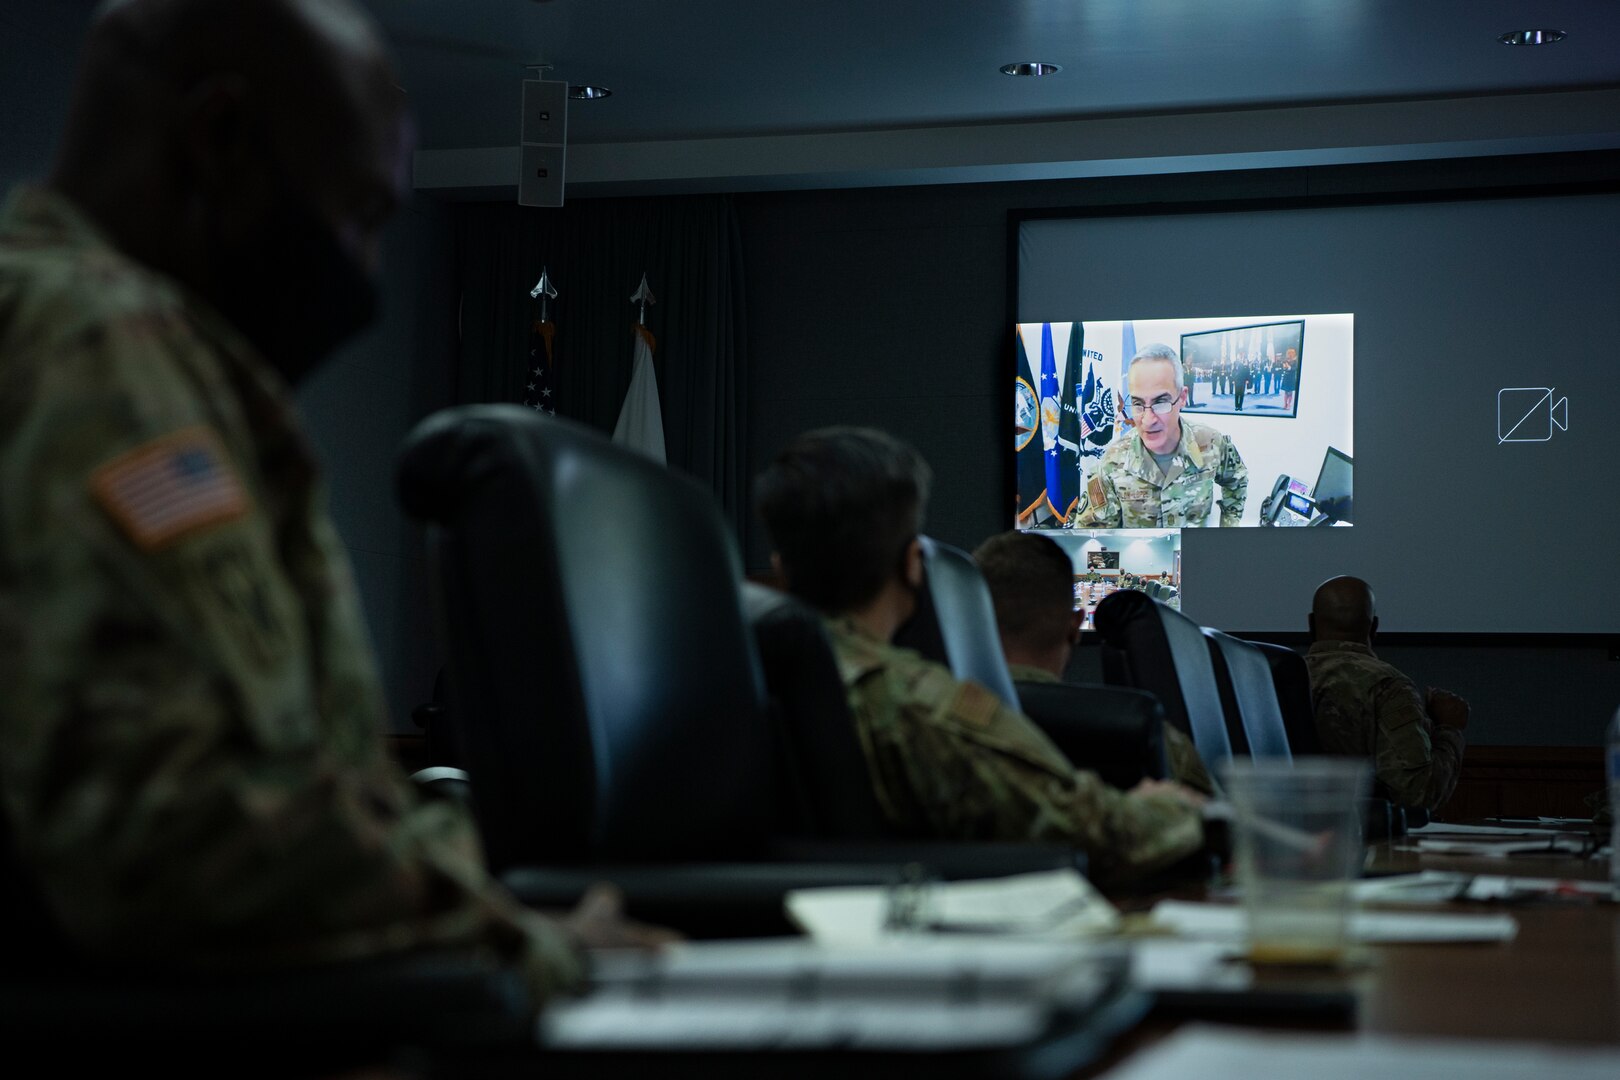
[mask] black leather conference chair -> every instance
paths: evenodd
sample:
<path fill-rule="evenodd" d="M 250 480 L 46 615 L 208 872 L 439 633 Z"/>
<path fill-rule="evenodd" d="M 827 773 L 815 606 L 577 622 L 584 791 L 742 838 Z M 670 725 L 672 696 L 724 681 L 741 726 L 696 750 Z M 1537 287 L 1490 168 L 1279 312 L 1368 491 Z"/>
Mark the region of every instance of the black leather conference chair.
<path fill-rule="evenodd" d="M 1252 641 L 1248 643 L 1262 652 L 1270 668 L 1274 690 L 1281 710 L 1290 749 L 1295 757 L 1321 754 L 1323 750 L 1316 729 L 1307 667 L 1304 658 L 1294 650 L 1272 643 Z"/>
<path fill-rule="evenodd" d="M 744 604 L 759 652 L 773 711 L 778 797 L 778 833 L 803 837 L 867 840 L 892 836 L 872 786 L 864 751 L 859 743 L 832 647 L 819 613 L 789 594 L 754 583 L 743 584 Z"/>
<path fill-rule="evenodd" d="M 970 554 L 926 536 L 920 538 L 926 579 L 913 616 L 895 635 L 895 644 L 915 650 L 925 657 L 947 666 L 959 680 L 977 682 L 1015 709 L 1019 700 L 1006 664 L 989 591 Z"/>
<path fill-rule="evenodd" d="M 1206 627 L 1204 631 L 1234 752 L 1257 758 L 1292 760 L 1286 728 L 1275 690 L 1270 666 L 1262 652 L 1251 643 Z"/>
<path fill-rule="evenodd" d="M 421 423 L 405 445 L 399 469 L 400 498 L 408 513 L 426 522 L 440 636 L 446 650 L 450 701 L 473 780 L 473 796 L 492 867 L 755 857 L 763 850 L 769 826 L 770 749 L 762 686 L 738 598 L 739 562 L 712 499 L 692 482 L 577 425 L 544 419 L 517 406 L 473 406 L 444 411 Z"/>
<path fill-rule="evenodd" d="M 1036 723 L 1076 768 L 1093 771 L 1114 787 L 1127 790 L 1144 778 L 1164 779 L 1168 774 L 1163 738 L 1164 712 L 1156 698 L 1147 692 L 1119 687 L 1020 681 L 1014 683 L 1023 713 Z"/>
<path fill-rule="evenodd" d="M 1233 755 L 1209 649 L 1200 626 L 1171 608 L 1133 590 L 1120 590 L 1104 598 L 1094 613 L 1094 625 L 1100 637 L 1105 682 L 1146 691 L 1158 698 L 1169 722 L 1190 736 L 1204 763 L 1212 770 Z"/>
<path fill-rule="evenodd" d="M 474 802 L 492 866 L 521 898 L 540 906 L 567 905 L 595 879 L 619 884 L 632 914 L 704 937 L 785 930 L 782 893 L 813 885 L 889 883 L 901 869 L 892 852 L 782 850 L 772 835 L 777 818 L 775 753 L 759 661 L 742 608 L 739 560 L 711 496 L 695 484 L 577 424 L 545 418 L 521 407 L 490 405 L 450 409 L 421 423 L 408 441 L 400 463 L 400 496 L 408 512 L 426 521 L 439 629 L 448 661 L 450 707 L 459 720 Z"/>

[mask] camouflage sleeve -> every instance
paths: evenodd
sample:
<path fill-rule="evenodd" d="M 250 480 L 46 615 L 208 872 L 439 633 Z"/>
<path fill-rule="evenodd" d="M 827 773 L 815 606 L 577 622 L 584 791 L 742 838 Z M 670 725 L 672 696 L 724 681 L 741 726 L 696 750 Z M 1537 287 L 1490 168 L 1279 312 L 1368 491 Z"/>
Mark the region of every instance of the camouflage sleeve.
<path fill-rule="evenodd" d="M 1214 786 L 1206 768 L 1191 739 L 1179 729 L 1166 722 L 1164 726 L 1164 745 L 1171 778 L 1206 795 L 1214 795 Z"/>
<path fill-rule="evenodd" d="M 1122 507 L 1114 486 L 1099 470 L 1093 473 L 1084 486 L 1084 498 L 1069 515 L 1069 522 L 1072 526 L 1114 528 L 1121 527 L 1123 516 Z"/>
<path fill-rule="evenodd" d="M 1056 841 L 1074 844 L 1087 854 L 1094 876 L 1105 881 L 1122 881 L 1158 869 L 1200 848 L 1203 838 L 1199 812 L 1168 796 L 1128 796 L 1089 772 L 1076 770 L 1026 717 L 1009 708 L 981 685 L 944 678 L 949 690 L 913 708 L 908 730 L 908 769 L 935 835 L 966 840 Z"/>
<path fill-rule="evenodd" d="M 1215 479 L 1221 488 L 1220 507 L 1220 523 L 1222 527 L 1239 526 L 1246 504 L 1248 485 L 1248 470 L 1231 438 L 1223 435 L 1219 467 Z"/>
<path fill-rule="evenodd" d="M 65 932 L 105 959 L 236 967 L 345 960 L 432 946 L 469 946 L 521 963 L 542 995 L 572 987 L 583 973 L 574 948 L 557 927 L 526 912 L 488 879 L 466 811 L 447 802 L 419 802 L 403 775 L 381 752 L 376 715 L 339 724 L 350 703 L 325 695 L 309 639 L 314 634 L 281 556 L 297 538 L 276 534 L 248 466 L 232 450 L 231 423 L 174 353 L 202 346 L 186 334 L 121 333 L 115 324 L 37 364 L 29 392 L 0 397 L 0 680 L 9 689 L 0 704 L 0 783 L 22 855 Z M 92 493 L 96 470 L 175 431 L 190 431 L 240 483 L 239 499 L 218 520 L 148 549 Z"/>
<path fill-rule="evenodd" d="M 1397 801 L 1404 805 L 1437 809 L 1449 798 L 1458 778 L 1463 745 L 1462 732 L 1444 728 L 1434 730 L 1416 686 L 1406 679 L 1387 679 L 1374 692 L 1374 706 L 1377 730 L 1373 758 L 1377 778 Z"/>

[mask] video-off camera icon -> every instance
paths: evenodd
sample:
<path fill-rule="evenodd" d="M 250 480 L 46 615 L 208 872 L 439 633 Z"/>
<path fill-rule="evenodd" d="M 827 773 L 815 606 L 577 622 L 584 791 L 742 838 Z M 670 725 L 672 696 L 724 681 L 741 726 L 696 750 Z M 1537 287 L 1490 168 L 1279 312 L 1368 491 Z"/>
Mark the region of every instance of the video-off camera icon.
<path fill-rule="evenodd" d="M 1548 442 L 1556 431 L 1568 431 L 1568 398 L 1563 396 L 1554 399 L 1554 389 L 1549 387 L 1501 388 L 1498 393 L 1497 439 L 1499 443 Z"/>

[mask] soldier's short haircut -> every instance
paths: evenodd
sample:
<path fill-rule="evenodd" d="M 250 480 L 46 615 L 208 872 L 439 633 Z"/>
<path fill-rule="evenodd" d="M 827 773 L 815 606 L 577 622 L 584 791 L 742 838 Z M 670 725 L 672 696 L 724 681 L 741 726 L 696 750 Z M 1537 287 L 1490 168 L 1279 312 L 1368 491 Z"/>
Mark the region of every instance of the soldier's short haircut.
<path fill-rule="evenodd" d="M 901 572 L 905 548 L 920 533 L 931 482 L 931 470 L 912 446 L 879 430 L 853 427 L 831 427 L 800 435 L 779 453 L 755 481 L 755 501 L 792 592 L 824 612 L 836 615 L 857 609 L 875 598 L 889 580 Z"/>
<path fill-rule="evenodd" d="M 1159 343 L 1152 343 L 1140 347 L 1131 359 L 1127 369 L 1127 382 L 1126 391 L 1128 396 L 1128 381 L 1129 369 L 1134 367 L 1138 362 L 1146 360 L 1167 361 L 1173 365 L 1175 385 L 1182 386 L 1184 379 L 1184 370 L 1182 361 L 1176 350 L 1167 344 Z"/>
<path fill-rule="evenodd" d="M 1000 634 L 1005 641 L 1036 652 L 1050 649 L 1068 638 L 1073 628 L 1073 564 L 1070 556 L 1051 538 L 1032 532 L 1011 531 L 991 536 L 972 553 L 990 590 Z"/>

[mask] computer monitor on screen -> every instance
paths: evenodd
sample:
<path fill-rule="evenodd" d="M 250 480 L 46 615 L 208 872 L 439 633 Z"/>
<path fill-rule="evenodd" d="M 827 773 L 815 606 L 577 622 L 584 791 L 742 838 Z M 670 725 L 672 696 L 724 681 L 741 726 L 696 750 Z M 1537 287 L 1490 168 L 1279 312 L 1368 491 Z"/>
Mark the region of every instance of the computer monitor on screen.
<path fill-rule="evenodd" d="M 1353 458 L 1332 446 L 1327 449 L 1312 495 L 1317 511 L 1326 519 L 1323 523 L 1339 521 L 1353 524 Z"/>

